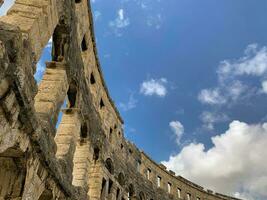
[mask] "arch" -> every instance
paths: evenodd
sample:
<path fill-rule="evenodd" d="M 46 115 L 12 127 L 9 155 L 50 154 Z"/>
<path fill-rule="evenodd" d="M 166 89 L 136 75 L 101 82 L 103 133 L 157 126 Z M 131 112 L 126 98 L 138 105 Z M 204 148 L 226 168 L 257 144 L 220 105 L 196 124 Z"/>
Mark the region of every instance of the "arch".
<path fill-rule="evenodd" d="M 100 152 L 100 149 L 97 147 L 95 147 L 94 150 L 93 159 L 95 162 L 98 161 Z"/>
<path fill-rule="evenodd" d="M 134 197 L 135 192 L 133 184 L 130 184 L 129 187 L 129 195 L 130 199 L 132 197 Z"/>
<path fill-rule="evenodd" d="M 77 97 L 77 93 L 78 93 L 77 89 L 77 85 L 75 81 L 73 80 L 72 80 L 69 86 L 69 89 L 67 93 L 68 97 L 69 104 L 68 105 L 69 108 L 73 108 L 76 107 Z"/>
<path fill-rule="evenodd" d="M 96 83 L 96 82 L 93 72 L 92 72 L 90 76 L 90 84 L 92 84 L 92 85 Z"/>
<path fill-rule="evenodd" d="M 125 182 L 125 177 L 123 173 L 119 173 L 118 177 L 118 181 L 121 186 L 124 186 Z"/>
<path fill-rule="evenodd" d="M 87 138 L 88 136 L 88 128 L 86 123 L 84 123 L 83 125 L 82 123 L 80 134 L 80 139 L 83 140 Z"/>
<path fill-rule="evenodd" d="M 105 165 L 106 169 L 107 168 L 110 173 L 110 174 L 114 174 L 114 167 L 113 162 L 109 157 L 107 160 L 106 158 Z"/>
<path fill-rule="evenodd" d="M 81 3 L 82 0 L 75 0 L 75 3 Z"/>
<path fill-rule="evenodd" d="M 82 40 L 81 47 L 81 48 L 83 52 L 88 50 L 88 47 L 86 39 L 86 35 L 85 34 Z"/>
<path fill-rule="evenodd" d="M 62 16 L 59 21 L 59 23 L 55 29 L 52 37 L 53 41 L 52 52 L 52 60 L 54 61 L 61 62 L 65 57 L 68 52 L 68 51 L 70 44 L 70 37 L 69 35 L 70 31 L 70 27 L 67 26 L 66 17 L 64 16 Z"/>

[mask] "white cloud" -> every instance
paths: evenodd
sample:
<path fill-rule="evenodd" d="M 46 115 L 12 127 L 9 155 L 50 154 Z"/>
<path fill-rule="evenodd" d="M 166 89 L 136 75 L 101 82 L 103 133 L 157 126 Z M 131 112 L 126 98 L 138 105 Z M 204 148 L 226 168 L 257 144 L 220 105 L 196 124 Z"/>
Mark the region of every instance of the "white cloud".
<path fill-rule="evenodd" d="M 231 61 L 229 60 L 222 61 L 219 67 L 218 72 L 220 79 L 228 79 L 229 77 L 245 75 L 261 76 L 267 73 L 267 47 L 265 47 L 259 48 L 257 44 L 250 44 L 246 49 L 244 53 L 245 54 L 241 59 Z"/>
<path fill-rule="evenodd" d="M 97 9 L 94 13 L 94 21 L 96 21 L 100 19 L 102 15 L 103 14 L 99 11 Z"/>
<path fill-rule="evenodd" d="M 1 7 L 0 12 L 0 16 L 6 15 L 7 12 L 12 6 L 15 2 L 15 0 L 5 0 L 3 5 Z"/>
<path fill-rule="evenodd" d="M 213 130 L 214 128 L 214 124 L 220 122 L 224 122 L 228 120 L 229 118 L 226 114 L 222 113 L 220 113 L 204 111 L 201 115 L 200 118 L 203 123 L 203 127 L 209 130 Z"/>
<path fill-rule="evenodd" d="M 267 94 L 267 81 L 263 81 L 262 84 L 262 91 Z"/>
<path fill-rule="evenodd" d="M 169 125 L 174 134 L 175 134 L 176 138 L 176 142 L 179 146 L 180 145 L 180 141 L 182 136 L 184 133 L 184 126 L 180 123 L 182 122 L 177 121 L 173 121 L 169 123 Z"/>
<path fill-rule="evenodd" d="M 127 17 L 125 17 L 125 13 L 124 9 L 119 9 L 117 12 L 117 16 L 114 20 L 109 22 L 109 26 L 113 29 L 113 31 L 117 36 L 121 36 L 122 34 L 120 30 L 125 28 L 130 25 L 130 19 Z"/>
<path fill-rule="evenodd" d="M 140 93 L 145 95 L 146 96 L 150 96 L 155 95 L 161 97 L 162 97 L 166 96 L 167 92 L 166 83 L 167 85 L 167 79 L 163 78 L 159 79 L 151 79 L 143 82 L 141 85 L 140 89 Z"/>
<path fill-rule="evenodd" d="M 218 77 L 218 85 L 213 88 L 205 89 L 201 90 L 198 96 L 199 101 L 205 104 L 214 105 L 220 105 L 228 103 L 229 104 L 233 103 L 238 102 L 238 100 L 250 97 L 254 94 L 255 95 L 260 94 L 258 89 L 258 87 L 255 91 L 255 87 L 249 86 L 240 80 L 251 76 L 256 77 L 263 78 L 267 76 L 267 47 L 259 48 L 257 44 L 251 44 L 246 48 L 244 52 L 244 56 L 236 60 L 225 60 L 221 62 L 219 66 L 217 71 Z"/>
<path fill-rule="evenodd" d="M 158 13 L 159 14 L 153 15 L 148 16 L 146 22 L 148 26 L 153 27 L 157 29 L 160 29 L 162 25 L 163 22 L 162 15 Z"/>
<path fill-rule="evenodd" d="M 134 96 L 135 95 L 131 94 L 127 103 L 119 103 L 119 106 L 122 110 L 126 112 L 127 111 L 131 110 L 135 108 L 138 102 L 134 97 Z"/>
<path fill-rule="evenodd" d="M 266 149 L 267 141 L 267 123 L 254 125 L 250 125 L 237 121 L 233 121 L 230 125 L 229 129 L 223 134 L 211 138 L 214 146 L 206 151 L 203 143 L 192 143 L 186 146 L 176 155 L 170 156 L 169 160 L 162 163 L 168 167 L 168 168 L 176 172 L 176 173 L 204 186 L 215 191 L 249 199 L 262 200 L 267 198 L 267 163 L 265 159 L 267 155 Z"/>
<path fill-rule="evenodd" d="M 227 101 L 226 100 L 220 93 L 219 88 L 214 88 L 216 89 L 203 89 L 200 93 L 198 97 L 198 98 L 202 103 L 209 104 L 223 104 Z"/>

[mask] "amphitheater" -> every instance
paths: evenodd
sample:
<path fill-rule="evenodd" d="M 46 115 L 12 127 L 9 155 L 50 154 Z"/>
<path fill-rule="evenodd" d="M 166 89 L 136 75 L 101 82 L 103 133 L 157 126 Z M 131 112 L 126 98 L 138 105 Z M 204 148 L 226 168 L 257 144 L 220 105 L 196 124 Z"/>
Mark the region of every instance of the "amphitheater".
<path fill-rule="evenodd" d="M 123 121 L 108 92 L 101 70 L 96 49 L 91 8 L 87 0 L 17 0 L 5 16 L 0 17 L 0 200 L 48 200 L 52 199 L 95 200 L 228 200 L 238 200 L 231 197 L 208 190 L 168 170 L 161 164 L 157 164 L 133 144 L 124 138 Z M 52 47 L 52 61 L 46 62 L 46 70 L 42 80 L 38 86 L 34 78 L 37 63 L 46 45 L 51 37 L 53 38 Z M 63 103 L 67 101 L 67 106 L 63 108 Z"/>

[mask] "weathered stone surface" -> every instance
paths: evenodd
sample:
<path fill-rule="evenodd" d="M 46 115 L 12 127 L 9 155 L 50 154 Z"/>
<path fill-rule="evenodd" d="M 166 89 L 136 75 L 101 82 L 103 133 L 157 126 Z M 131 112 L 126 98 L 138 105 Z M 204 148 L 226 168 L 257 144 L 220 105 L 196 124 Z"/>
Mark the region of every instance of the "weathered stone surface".
<path fill-rule="evenodd" d="M 189 196 L 193 200 L 234 200 L 234 198 L 206 190 L 171 171 L 167 171 L 165 167 L 156 163 L 124 138 L 123 128 L 123 121 L 112 100 L 107 90 L 98 60 L 93 29 L 93 22 L 91 10 L 87 0 L 16 0 L 14 5 L 8 12 L 6 16 L 0 17 L 0 200 L 8 199 L 19 200 L 49 200 L 54 199 L 61 200 L 65 199 L 82 200 L 137 200 L 152 199 L 156 200 L 185 199 Z M 37 62 L 48 41 L 53 36 L 52 61 L 47 62 L 45 73 L 38 87 L 34 77 Z M 61 106 L 67 101 L 64 110 Z"/>

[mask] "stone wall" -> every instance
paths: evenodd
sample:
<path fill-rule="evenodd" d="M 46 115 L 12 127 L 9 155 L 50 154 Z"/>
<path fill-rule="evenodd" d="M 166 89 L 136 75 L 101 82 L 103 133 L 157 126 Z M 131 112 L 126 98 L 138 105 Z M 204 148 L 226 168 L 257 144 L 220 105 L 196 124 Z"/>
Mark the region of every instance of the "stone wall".
<path fill-rule="evenodd" d="M 145 154 L 124 138 L 123 121 L 108 92 L 99 63 L 95 41 L 92 15 L 90 5 L 86 0 L 17 0 L 5 17 L 0 17 L 0 185 L 0 200 L 8 199 L 21 200 L 78 199 L 103 200 L 150 199 L 167 200 L 171 199 L 202 200 L 234 200 L 234 198 L 214 193 L 199 186 L 169 171 L 165 167 L 154 162 Z M 43 50 L 52 36 L 52 61 L 47 61 L 44 76 L 38 86 L 35 80 L 36 65 L 41 56 Z M 65 101 L 67 105 L 63 106 Z"/>

